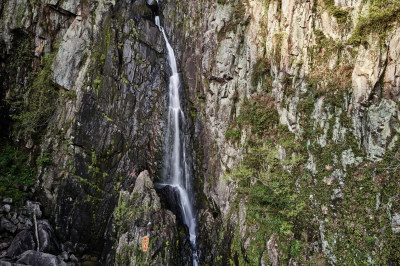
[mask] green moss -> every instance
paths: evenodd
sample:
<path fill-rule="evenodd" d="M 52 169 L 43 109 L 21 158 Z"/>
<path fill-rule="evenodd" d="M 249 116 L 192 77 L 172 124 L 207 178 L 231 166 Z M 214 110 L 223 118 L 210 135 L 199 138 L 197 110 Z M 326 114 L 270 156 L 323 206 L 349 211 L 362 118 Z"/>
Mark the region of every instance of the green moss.
<path fill-rule="evenodd" d="M 62 92 L 62 96 L 69 100 L 76 100 L 77 98 L 76 92 L 73 90 L 69 90 Z"/>
<path fill-rule="evenodd" d="M 273 99 L 268 97 L 263 97 L 254 101 L 250 101 L 245 99 L 243 103 L 241 113 L 237 119 L 238 123 L 244 126 L 250 126 L 252 133 L 256 134 L 261 135 L 270 129 L 273 129 L 275 125 L 277 125 L 278 118 L 278 114 L 277 110 L 273 106 Z"/>
<path fill-rule="evenodd" d="M 123 201 L 119 203 L 115 212 L 115 223 L 118 228 L 121 226 L 121 223 L 128 210 L 127 207 L 126 202 Z"/>
<path fill-rule="evenodd" d="M 107 119 L 107 121 L 112 122 L 113 122 L 115 121 L 106 114 L 107 113 L 102 113 L 103 117 Z"/>
<path fill-rule="evenodd" d="M 286 251 L 282 254 L 288 254 L 289 248 L 291 256 L 299 256 L 300 240 L 293 240 L 293 236 L 295 228 L 302 219 L 302 214 L 306 206 L 306 199 L 305 195 L 297 195 L 295 186 L 297 171 L 292 172 L 284 169 L 290 165 L 294 169 L 299 167 L 303 159 L 295 154 L 288 156 L 286 160 L 282 161 L 279 155 L 279 151 L 271 139 L 267 139 L 261 144 L 252 145 L 248 150 L 242 162 L 231 174 L 231 178 L 237 182 L 239 186 L 238 190 L 241 198 L 249 198 L 246 202 L 247 208 L 247 213 L 246 220 L 249 225 L 258 225 L 258 229 L 256 233 L 252 233 L 253 239 L 250 243 L 250 247 L 246 250 L 246 257 L 251 265 L 257 264 L 261 257 L 265 248 L 265 239 L 274 234 L 283 236 L 283 243 L 287 240 L 287 244 L 282 244 L 282 248 Z M 297 147 L 295 144 L 291 145 L 287 142 L 287 146 Z M 293 137 L 291 141 L 296 141 Z M 284 135 L 282 138 L 289 137 Z"/>
<path fill-rule="evenodd" d="M 9 197 L 13 198 L 14 202 L 20 202 L 26 197 L 29 186 L 30 187 L 35 183 L 34 172 L 35 174 L 34 168 L 28 166 L 28 156 L 20 151 L 16 149 L 6 142 L 7 143 L 0 143 L 0 194 L 3 197 Z M 41 161 L 37 162 L 41 164 Z"/>
<path fill-rule="evenodd" d="M 46 152 L 44 152 L 41 156 L 36 159 L 36 165 L 39 166 L 43 166 L 47 165 L 51 162 L 50 153 Z"/>
<path fill-rule="evenodd" d="M 226 132 L 225 133 L 225 138 L 229 140 L 238 141 L 240 140 L 241 134 L 240 129 L 230 126 Z"/>
<path fill-rule="evenodd" d="M 271 78 L 269 74 L 270 68 L 270 63 L 268 59 L 266 58 L 259 58 L 255 64 L 253 65 L 253 69 L 251 79 L 252 85 L 254 90 L 257 87 L 260 82 L 263 82 L 263 86 L 264 92 L 268 92 L 271 91 L 272 83 Z"/>
<path fill-rule="evenodd" d="M 336 6 L 335 7 L 334 0 L 323 0 L 323 1 L 325 5 L 328 9 L 330 14 L 336 18 L 339 24 L 340 23 L 345 23 L 349 20 L 350 16 L 349 15 L 349 11 L 343 9 Z"/>
<path fill-rule="evenodd" d="M 100 173 L 100 169 L 98 165 L 98 159 L 95 151 L 92 151 L 91 158 L 91 164 L 88 166 L 89 172 L 90 173 L 94 176 L 96 176 Z"/>
<path fill-rule="evenodd" d="M 30 38 L 25 34 L 18 34 L 18 32 L 13 35 L 15 39 L 13 43 L 14 45 L 11 56 L 9 62 L 7 62 L 7 66 L 13 71 L 17 71 L 18 66 L 19 67 L 26 67 L 31 64 L 34 55 L 33 54 L 33 45 Z"/>
<path fill-rule="evenodd" d="M 28 88 L 28 90 L 24 96 L 24 100 L 20 102 L 13 102 L 13 104 L 18 106 L 18 113 L 12 116 L 15 122 L 14 129 L 16 135 L 27 135 L 37 133 L 41 128 L 45 127 L 48 123 L 55 110 L 59 92 L 52 78 L 51 66 L 57 51 L 56 51 L 43 57 L 41 63 L 41 70 L 31 74 L 30 79 L 32 80 L 31 84 Z"/>
<path fill-rule="evenodd" d="M 275 61 L 279 66 L 281 58 L 281 53 L 283 41 L 286 35 L 286 33 L 284 32 L 278 32 L 280 33 L 276 33 L 273 37 L 274 43 L 274 51 L 273 56 L 275 60 Z"/>
<path fill-rule="evenodd" d="M 358 44 L 362 43 L 366 41 L 366 36 L 372 33 L 376 33 L 382 40 L 387 36 L 388 31 L 392 29 L 396 22 L 398 22 L 400 18 L 400 0 L 370 0 L 369 2 L 370 4 L 369 9 L 367 14 L 361 16 L 349 41 L 352 44 Z"/>

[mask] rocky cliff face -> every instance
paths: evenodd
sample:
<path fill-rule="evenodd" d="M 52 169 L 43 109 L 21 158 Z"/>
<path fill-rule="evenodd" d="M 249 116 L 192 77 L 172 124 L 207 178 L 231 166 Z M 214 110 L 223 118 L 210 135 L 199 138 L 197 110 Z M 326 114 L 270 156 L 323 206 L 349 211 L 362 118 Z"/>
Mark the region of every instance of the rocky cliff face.
<path fill-rule="evenodd" d="M 189 25 L 188 42 L 184 66 L 189 87 L 196 88 L 190 95 L 198 114 L 202 143 L 208 143 L 203 150 L 204 193 L 215 202 L 225 223 L 234 225 L 234 235 L 231 247 L 231 262 L 242 264 L 323 263 L 335 264 L 352 263 L 392 263 L 399 260 L 397 249 L 393 244 L 397 242 L 398 205 L 392 203 L 398 199 L 398 134 L 399 130 L 398 95 L 398 28 L 397 1 L 308 1 L 222 1 L 200 5 L 192 4 L 184 14 L 195 18 Z"/>
<path fill-rule="evenodd" d="M 190 263 L 190 251 L 183 226 L 168 208 L 165 197 L 156 194 L 152 184 L 159 178 L 167 100 L 168 68 L 163 39 L 154 23 L 154 14 L 159 14 L 176 54 L 184 83 L 188 120 L 187 137 L 193 139 L 194 147 L 192 152 L 199 225 L 199 255 L 201 264 L 308 264 L 397 263 L 400 259 L 398 251 L 400 218 L 399 195 L 399 89 L 400 31 L 398 27 L 399 1 L 263 0 L 233 1 L 160 1 L 159 7 L 143 0 L 127 1 L 40 1 L 8 0 L 0 4 L 1 105 L 2 135 L 9 137 L 30 156 L 28 163 L 36 172 L 35 196 L 45 205 L 44 215 L 50 219 L 60 241 L 74 243 L 76 251 L 97 255 L 104 263 L 129 264 Z M 150 235 L 150 253 L 140 252 L 140 241 L 144 234 Z"/>

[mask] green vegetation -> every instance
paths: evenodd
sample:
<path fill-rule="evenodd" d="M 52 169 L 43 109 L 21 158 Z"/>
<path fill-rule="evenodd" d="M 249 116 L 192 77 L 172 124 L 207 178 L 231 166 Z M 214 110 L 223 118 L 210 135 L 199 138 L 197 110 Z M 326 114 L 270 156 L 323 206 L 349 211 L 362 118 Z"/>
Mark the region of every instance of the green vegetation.
<path fill-rule="evenodd" d="M 272 97 L 268 96 L 260 96 L 260 98 L 255 101 L 252 101 L 245 99 L 243 103 L 241 113 L 237 119 L 238 124 L 242 126 L 247 126 L 251 128 L 251 132 L 260 136 L 272 132 L 274 128 L 277 124 L 278 118 L 278 113 L 274 106 L 274 102 Z"/>
<path fill-rule="evenodd" d="M 261 82 L 265 83 L 263 87 L 267 90 L 271 87 L 271 85 L 272 81 L 271 81 L 269 73 L 270 69 L 270 61 L 266 58 L 259 58 L 255 64 L 254 63 L 253 68 L 251 80 L 253 88 L 256 88 L 259 82 Z"/>
<path fill-rule="evenodd" d="M 30 167 L 28 165 L 28 156 L 24 154 L 20 151 L 16 149 L 7 142 L 0 144 L 0 195 L 3 197 L 10 197 L 16 202 L 20 202 L 26 197 L 27 193 L 27 189 L 33 185 L 35 181 L 34 175 L 35 171 Z"/>
<path fill-rule="evenodd" d="M 234 127 L 230 126 L 226 132 L 225 133 L 225 138 L 228 139 L 235 141 L 239 141 L 241 136 L 240 129 L 238 129 Z"/>
<path fill-rule="evenodd" d="M 121 201 L 118 205 L 115 212 L 115 224 L 119 230 L 121 229 L 120 228 L 124 218 L 128 211 L 128 209 L 125 201 Z M 125 228 L 120 231 L 122 231 L 127 229 Z"/>
<path fill-rule="evenodd" d="M 253 238 L 247 251 L 246 258 L 239 258 L 239 264 L 257 265 L 265 248 L 265 239 L 273 234 L 280 235 L 283 252 L 297 257 L 300 253 L 301 241 L 294 237 L 295 228 L 301 227 L 303 214 L 306 208 L 306 195 L 296 193 L 296 182 L 301 185 L 305 180 L 298 181 L 297 178 L 304 163 L 304 157 L 300 155 L 301 146 L 292 133 L 279 124 L 279 117 L 271 96 L 264 94 L 256 96 L 253 100 L 245 100 L 242 105 L 241 114 L 237 118 L 226 134 L 235 135 L 228 132 L 236 132 L 237 128 L 247 128 L 251 133 L 245 147 L 247 151 L 240 165 L 235 168 L 229 175 L 230 179 L 238 184 L 238 199 L 246 199 L 247 213 L 246 219 L 249 226 L 257 226 L 257 232 L 244 236 Z M 234 238 L 232 246 L 232 253 L 240 254 L 242 249 L 240 239 Z M 282 159 L 277 144 L 286 149 L 288 156 Z"/>
<path fill-rule="evenodd" d="M 278 113 L 274 107 L 273 109 L 273 101 L 271 97 L 264 95 L 260 95 L 260 98 L 256 101 L 251 101 L 246 98 L 242 104 L 242 108 L 238 117 L 233 121 L 231 125 L 225 133 L 225 138 L 237 141 L 240 140 L 242 128 L 243 129 L 249 128 L 252 134 L 260 136 L 267 132 L 273 132 L 276 126 L 276 122 L 278 118 Z"/>
<path fill-rule="evenodd" d="M 33 58 L 33 46 L 30 38 L 25 34 L 17 34 L 16 32 L 15 37 L 15 41 L 12 43 L 15 45 L 12 51 L 12 54 L 10 58 L 9 62 L 7 62 L 7 66 L 9 67 L 11 72 L 16 72 L 18 67 L 25 67 L 29 66 Z"/>
<path fill-rule="evenodd" d="M 382 41 L 385 38 L 388 32 L 400 19 L 400 0 L 370 0 L 370 4 L 369 9 L 367 14 L 360 17 L 358 22 L 355 28 L 354 32 L 349 41 L 352 44 L 358 44 L 362 43 L 366 41 L 365 39 L 369 34 L 374 33 L 378 34 Z"/>
<path fill-rule="evenodd" d="M 274 52 L 273 57 L 276 63 L 279 65 L 281 60 L 281 56 L 282 44 L 286 33 L 282 32 L 278 33 L 276 33 L 273 38 L 274 46 Z"/>
<path fill-rule="evenodd" d="M 349 13 L 348 11 L 338 7 L 334 5 L 334 0 L 323 0 L 323 1 L 325 5 L 328 9 L 330 14 L 336 18 L 338 22 L 338 23 L 342 23 L 342 24 L 347 22 L 349 18 Z"/>
<path fill-rule="evenodd" d="M 94 176 L 93 177 L 97 176 L 100 172 L 100 169 L 98 165 L 98 159 L 95 151 L 92 151 L 91 158 L 91 163 L 88 167 L 89 173 L 90 173 Z"/>
<path fill-rule="evenodd" d="M 292 259 L 301 264 L 325 263 L 329 259 L 322 253 L 313 253 L 309 248 L 313 241 L 320 241 L 322 223 L 324 237 L 336 258 L 338 265 L 351 264 L 365 264 L 370 256 L 377 265 L 400 261 L 400 236 L 392 232 L 388 213 L 400 212 L 400 207 L 392 202 L 399 202 L 400 182 L 395 177 L 400 175 L 400 146 L 399 142 L 380 162 L 373 163 L 362 160 L 367 157 L 365 151 L 359 145 L 359 141 L 351 131 L 351 120 L 344 111 L 343 100 L 349 93 L 349 78 L 353 66 L 339 66 L 331 71 L 329 77 L 319 76 L 309 80 L 308 92 L 300 98 L 297 108 L 297 113 L 302 131 L 295 135 L 288 131 L 287 127 L 279 124 L 279 118 L 271 96 L 264 93 L 258 94 L 243 102 L 240 114 L 231 124 L 225 135 L 231 139 L 240 139 L 240 132 L 246 130 L 247 140 L 244 145 L 245 153 L 242 162 L 229 173 L 227 178 L 238 185 L 236 202 L 232 212 L 240 212 L 239 202 L 244 202 L 246 206 L 246 222 L 248 229 L 244 233 L 235 228 L 231 247 L 232 261 L 238 261 L 240 265 L 258 265 L 264 253 L 265 264 L 270 263 L 265 255 L 266 241 L 274 236 L 278 244 L 280 263 L 285 264 Z M 328 118 L 323 126 L 312 119 L 316 99 L 324 98 L 323 109 L 333 117 Z M 341 139 L 332 140 L 336 118 L 347 129 Z M 351 154 L 361 162 L 344 165 L 343 154 Z M 327 142 L 323 145 L 318 141 L 324 134 Z M 311 159 L 316 170 L 310 170 L 308 164 Z M 377 197 L 381 203 L 377 209 Z M 342 196 L 336 197 L 338 190 Z"/>
<path fill-rule="evenodd" d="M 42 128 L 47 125 L 56 107 L 59 91 L 52 80 L 51 65 L 56 54 L 56 51 L 43 57 L 42 56 L 41 70 L 37 72 L 31 73 L 30 80 L 31 80 L 31 84 L 22 99 L 15 99 L 11 101 L 11 104 L 17 107 L 18 113 L 12 116 L 15 122 L 14 127 L 15 132 L 18 136 L 37 133 Z"/>

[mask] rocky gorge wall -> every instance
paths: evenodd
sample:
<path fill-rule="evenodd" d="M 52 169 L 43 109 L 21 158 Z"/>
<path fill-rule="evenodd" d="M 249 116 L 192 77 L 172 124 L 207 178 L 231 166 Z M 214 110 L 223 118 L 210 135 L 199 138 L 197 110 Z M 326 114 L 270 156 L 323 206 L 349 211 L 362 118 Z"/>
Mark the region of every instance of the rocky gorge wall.
<path fill-rule="evenodd" d="M 399 120 L 399 53 L 398 1 L 324 1 L 264 0 L 234 1 L 161 1 L 160 8 L 146 5 L 146 1 L 48 1 L 8 0 L 1 3 L 0 44 L 2 69 L 0 73 L 2 102 L 1 111 L 3 136 L 10 136 L 14 143 L 31 156 L 28 162 L 36 171 L 35 195 L 45 206 L 44 215 L 50 219 L 61 242 L 73 242 L 76 254 L 94 253 L 104 263 L 121 265 L 190 263 L 190 252 L 184 230 L 173 212 L 165 207 L 165 199 L 154 191 L 153 182 L 157 182 L 162 146 L 168 72 L 163 39 L 154 23 L 154 14 L 159 13 L 176 55 L 184 83 L 189 123 L 188 136 L 194 140 L 193 159 L 198 215 L 200 260 L 202 264 L 271 265 L 290 264 L 395 264 L 399 262 L 399 161 L 398 144 Z M 150 235 L 150 253 L 140 252 L 140 240 L 144 233 Z"/>
<path fill-rule="evenodd" d="M 398 187 L 398 135 L 399 131 L 398 94 L 398 1 L 220 1 L 213 3 L 191 4 L 183 19 L 189 29 L 184 67 L 189 87 L 196 88 L 190 94 L 196 110 L 201 142 L 207 144 L 203 150 L 204 192 L 220 210 L 226 225 L 233 224 L 230 262 L 236 264 L 361 264 L 395 264 L 399 262 L 398 244 Z M 200 213 L 200 220 L 213 220 L 208 213 Z"/>
<path fill-rule="evenodd" d="M 9 122 L 3 124 L 8 136 L 26 153 L 30 155 L 27 162 L 34 171 L 35 183 L 31 197 L 38 199 L 44 206 L 44 215 L 51 220 L 61 243 L 73 243 L 73 252 L 84 263 L 84 254 L 91 254 L 106 264 L 136 262 L 143 260 L 151 261 L 156 264 L 166 260 L 179 261 L 177 254 L 184 251 L 185 237 L 180 244 L 175 215 L 169 211 L 161 209 L 159 197 L 154 190 L 152 181 L 159 168 L 164 121 L 167 74 L 164 42 L 154 22 L 154 11 L 143 1 L 124 2 L 106 1 L 7 1 L 2 4 L 1 30 L 2 76 L 2 114 Z M 135 256 L 131 255 L 145 233 L 149 235 L 153 254 L 146 258 L 143 252 Z M 168 240 L 171 244 L 168 255 L 163 247 Z M 122 255 L 115 256 L 116 249 Z M 126 251 L 130 245 L 133 251 Z"/>

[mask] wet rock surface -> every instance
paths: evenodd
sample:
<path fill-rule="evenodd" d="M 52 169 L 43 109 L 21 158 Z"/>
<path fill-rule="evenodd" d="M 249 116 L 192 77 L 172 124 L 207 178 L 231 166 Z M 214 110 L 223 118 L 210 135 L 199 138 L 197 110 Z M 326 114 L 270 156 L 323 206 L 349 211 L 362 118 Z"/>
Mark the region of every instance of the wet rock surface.
<path fill-rule="evenodd" d="M 169 74 L 163 39 L 153 21 L 155 12 L 160 16 L 176 54 L 188 102 L 184 109 L 188 119 L 187 138 L 195 139 L 192 153 L 199 221 L 200 262 L 212 264 L 248 262 L 254 249 L 257 263 L 275 265 L 286 259 L 285 253 L 305 252 L 305 258 L 316 263 L 337 263 L 343 253 L 338 243 L 364 241 L 360 244 L 351 258 L 371 263 L 385 253 L 380 248 L 395 245 L 399 231 L 398 190 L 395 186 L 398 166 L 399 100 L 399 48 L 400 32 L 397 26 L 389 29 L 383 41 L 372 33 L 360 44 L 349 44 L 360 15 L 368 14 L 368 5 L 362 1 L 334 1 L 333 6 L 326 6 L 327 1 L 234 1 L 188 1 L 184 4 L 173 0 L 161 1 L 158 9 L 150 0 L 114 1 L 47 0 L 43 1 L 8 0 L 0 2 L 0 118 L 1 136 L 11 138 L 27 150 L 34 162 L 39 153 L 46 154 L 51 162 L 38 167 L 35 197 L 42 205 L 32 202 L 17 210 L 11 200 L 4 199 L 0 207 L 1 255 L 4 265 L 16 261 L 16 254 L 28 249 L 22 261 L 40 262 L 43 258 L 56 262 L 93 264 L 97 261 L 124 264 L 147 263 L 190 264 L 190 248 L 175 207 L 176 195 L 171 188 L 157 194 L 152 186 L 153 179 L 159 179 Z M 296 197 L 305 193 L 310 213 L 306 229 L 296 224 L 295 232 L 284 236 L 290 243 L 285 252 L 277 249 L 278 239 L 273 233 L 257 235 L 260 228 L 249 218 L 246 207 L 252 197 L 240 199 L 239 184 L 228 176 L 248 153 L 248 140 L 254 140 L 250 127 L 235 128 L 245 101 L 261 99 L 267 93 L 269 101 L 261 103 L 278 111 L 279 129 L 285 128 L 301 141 L 301 149 L 291 153 L 287 140 L 276 143 L 279 162 L 298 153 L 305 174 L 300 176 L 294 171 Z M 38 127 L 39 136 L 20 136 L 13 130 L 21 99 L 30 99 L 31 77 L 41 73 L 45 56 L 53 54 L 49 75 L 60 95 L 51 117 Z M 144 233 L 150 236 L 151 248 L 148 253 L 138 252 Z M 32 252 L 37 246 L 32 213 L 37 219 L 40 253 Z M 288 264 L 301 263 L 290 257 Z M 229 133 L 238 129 L 232 140 Z M 379 228 L 369 226 L 385 223 Z M 133 212 L 142 205 L 148 207 Z M 253 180 L 248 187 L 258 183 Z"/>
<path fill-rule="evenodd" d="M 180 207 L 179 208 L 179 203 L 180 201 L 178 189 L 168 185 L 164 185 L 159 187 L 158 188 L 156 184 L 156 189 L 158 194 L 160 195 L 161 201 L 164 206 L 164 208 L 169 210 L 173 212 L 175 215 L 178 221 L 182 224 L 183 224 L 183 219 Z"/>
<path fill-rule="evenodd" d="M 169 264 L 174 265 L 191 265 L 191 250 L 190 243 L 186 236 L 185 232 L 178 232 L 183 229 L 177 226 L 176 216 L 170 211 L 161 208 L 161 204 L 160 199 L 154 188 L 148 172 L 146 171 L 140 173 L 131 192 L 121 190 L 118 205 L 113 215 L 113 226 L 110 233 L 114 234 L 117 239 L 117 245 L 115 251 L 115 264 L 134 265 L 140 264 L 153 265 Z M 148 251 L 142 251 L 142 240 L 146 235 L 149 239 Z M 107 261 L 113 261 L 112 256 L 108 255 Z"/>

